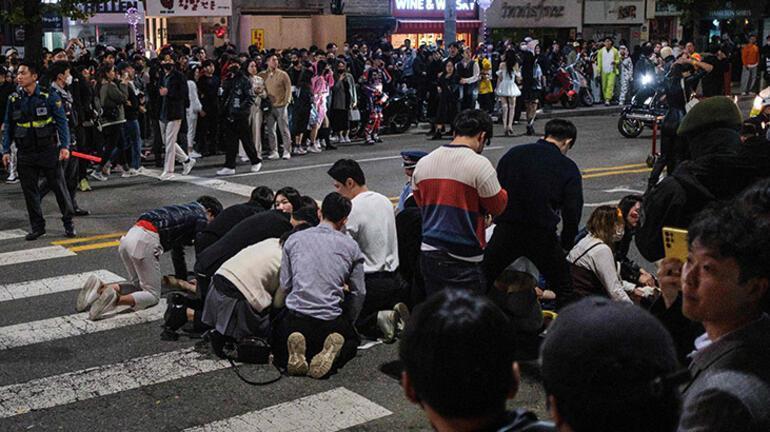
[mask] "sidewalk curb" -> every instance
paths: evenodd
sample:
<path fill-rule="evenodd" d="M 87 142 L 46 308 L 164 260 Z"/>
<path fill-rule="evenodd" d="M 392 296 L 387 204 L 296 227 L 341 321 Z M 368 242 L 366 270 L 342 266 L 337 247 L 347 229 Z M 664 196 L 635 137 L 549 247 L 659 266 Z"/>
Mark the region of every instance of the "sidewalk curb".
<path fill-rule="evenodd" d="M 624 106 L 613 105 L 609 107 L 604 106 L 590 107 L 584 107 L 573 109 L 553 109 L 549 112 L 538 113 L 537 118 L 540 119 L 565 118 L 607 115 L 612 115 L 619 114 Z"/>

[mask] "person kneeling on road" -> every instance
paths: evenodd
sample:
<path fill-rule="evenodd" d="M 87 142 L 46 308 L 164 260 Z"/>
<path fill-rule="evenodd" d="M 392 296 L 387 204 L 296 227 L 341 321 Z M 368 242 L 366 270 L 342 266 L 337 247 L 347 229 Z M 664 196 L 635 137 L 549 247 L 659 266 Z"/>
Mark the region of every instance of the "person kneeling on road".
<path fill-rule="evenodd" d="M 352 207 L 351 201 L 334 191 L 325 197 L 321 210 L 322 222 L 317 226 L 292 235 L 284 244 L 281 266 L 279 295 L 286 295 L 286 306 L 275 319 L 272 345 L 275 363 L 279 367 L 286 366 L 289 375 L 308 375 L 319 380 L 355 356 L 359 338 L 353 324 L 360 313 L 366 293 L 364 280 L 363 255 L 355 241 L 341 232 L 344 228 Z M 307 357 L 312 359 L 308 366 Z"/>
<path fill-rule="evenodd" d="M 222 206 L 218 199 L 208 196 L 202 196 L 195 202 L 186 204 L 166 206 L 143 213 L 136 223 L 120 241 L 119 253 L 129 277 L 129 282 L 136 291 L 124 294 L 119 284 L 105 284 L 92 274 L 83 285 L 78 296 L 76 307 L 78 312 L 89 310 L 89 319 L 94 320 L 100 319 L 120 305 L 125 305 L 138 310 L 154 306 L 159 302 L 161 291 L 160 257 L 164 251 L 172 250 L 174 266 L 177 275 L 187 273 L 184 256 L 184 247 L 191 244 L 197 233 L 221 212 Z"/>
<path fill-rule="evenodd" d="M 269 238 L 246 248 L 225 262 L 214 275 L 213 284 L 205 300 L 202 321 L 221 335 L 237 340 L 252 337 L 268 339 L 271 333 L 271 317 L 273 308 L 284 306 L 285 298 L 277 294 L 279 286 L 279 275 L 282 256 L 282 246 L 291 234 L 313 227 L 319 223 L 317 208 L 304 207 L 292 213 L 293 230 L 286 233 L 280 238 Z M 182 325 L 187 321 L 192 310 L 177 306 L 171 313 L 171 319 Z"/>

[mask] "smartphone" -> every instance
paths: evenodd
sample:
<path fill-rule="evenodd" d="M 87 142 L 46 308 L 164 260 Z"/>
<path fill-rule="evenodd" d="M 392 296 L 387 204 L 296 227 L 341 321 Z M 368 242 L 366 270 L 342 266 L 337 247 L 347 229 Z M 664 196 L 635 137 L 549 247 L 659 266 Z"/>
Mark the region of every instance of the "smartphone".
<path fill-rule="evenodd" d="M 666 258 L 674 258 L 678 259 L 683 263 L 687 261 L 688 251 L 687 230 L 677 228 L 665 227 L 662 229 L 663 235 L 664 249 Z"/>

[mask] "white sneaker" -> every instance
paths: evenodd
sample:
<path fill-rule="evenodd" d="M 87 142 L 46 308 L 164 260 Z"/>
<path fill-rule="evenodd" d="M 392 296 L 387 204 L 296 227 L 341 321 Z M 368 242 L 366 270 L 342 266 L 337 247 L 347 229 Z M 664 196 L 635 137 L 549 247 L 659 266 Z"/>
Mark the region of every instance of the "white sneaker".
<path fill-rule="evenodd" d="M 329 138 L 330 142 L 336 143 L 337 142 L 342 142 L 340 137 L 336 136 L 332 136 Z"/>
<path fill-rule="evenodd" d="M 227 176 L 234 175 L 236 171 L 232 168 L 228 168 L 224 167 L 217 171 L 216 174 L 218 176 Z"/>
<path fill-rule="evenodd" d="M 240 161 L 244 163 L 246 163 L 250 162 L 250 159 L 246 156 L 240 156 Z"/>
<path fill-rule="evenodd" d="M 175 178 L 175 174 L 174 173 L 170 173 L 164 172 L 159 176 L 159 180 L 162 181 L 167 181 L 171 180 Z"/>
<path fill-rule="evenodd" d="M 184 163 L 183 164 L 183 170 L 182 174 L 184 175 L 188 175 L 191 171 L 197 162 L 197 160 L 193 158 L 188 157 L 188 161 Z"/>
<path fill-rule="evenodd" d="M 319 153 L 323 150 L 319 147 L 321 146 L 316 142 L 316 143 L 312 145 L 307 148 L 307 151 L 313 153 Z"/>
<path fill-rule="evenodd" d="M 121 176 L 121 178 L 128 178 L 137 176 L 140 173 L 135 169 L 132 168 L 127 171 L 124 172 Z"/>
<path fill-rule="evenodd" d="M 283 159 L 285 160 L 289 160 L 291 158 L 291 154 L 290 151 L 284 151 L 283 155 Z"/>
<path fill-rule="evenodd" d="M 90 175 L 92 178 L 102 182 L 107 181 L 108 179 L 102 172 L 95 170 Z"/>
<path fill-rule="evenodd" d="M 141 166 L 136 170 L 136 171 L 138 175 L 145 174 L 146 172 L 145 168 Z"/>
<path fill-rule="evenodd" d="M 76 308 L 77 312 L 84 312 L 94 303 L 99 296 L 98 289 L 102 286 L 102 281 L 94 275 L 90 275 L 86 280 L 81 288 L 77 299 Z"/>
<path fill-rule="evenodd" d="M 250 171 L 255 173 L 260 171 L 262 167 L 262 163 L 258 163 L 253 165 L 252 164 Z"/>
<path fill-rule="evenodd" d="M 270 153 L 267 158 L 269 160 L 275 160 L 280 159 L 280 156 L 277 151 Z"/>
<path fill-rule="evenodd" d="M 115 309 L 117 305 L 118 295 L 114 289 L 105 289 L 97 299 L 93 303 L 89 311 L 89 318 L 92 320 L 99 320 L 107 313 Z"/>
<path fill-rule="evenodd" d="M 344 142 L 347 143 L 351 143 L 351 141 L 350 137 L 344 137 Z"/>
<path fill-rule="evenodd" d="M 17 176 L 13 174 L 11 174 L 6 180 L 5 182 L 8 184 L 14 184 L 19 183 L 19 180 Z"/>
<path fill-rule="evenodd" d="M 189 157 L 192 158 L 196 159 L 201 158 L 204 156 L 198 152 L 193 150 L 189 153 Z"/>

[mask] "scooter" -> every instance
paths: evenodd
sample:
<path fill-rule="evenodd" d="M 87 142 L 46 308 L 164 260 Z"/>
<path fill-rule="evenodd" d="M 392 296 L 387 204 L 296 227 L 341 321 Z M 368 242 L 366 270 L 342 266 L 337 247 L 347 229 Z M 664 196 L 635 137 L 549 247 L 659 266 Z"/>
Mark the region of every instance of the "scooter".
<path fill-rule="evenodd" d="M 553 79 L 551 87 L 551 91 L 544 96 L 545 102 L 549 104 L 561 103 L 563 107 L 573 109 L 577 107 L 579 103 L 578 96 L 578 92 L 575 88 L 571 73 L 562 65 L 557 71 Z"/>
<path fill-rule="evenodd" d="M 665 93 L 662 87 L 656 82 L 654 77 L 648 74 L 641 78 L 641 85 L 640 89 L 636 91 L 631 100 L 630 104 L 623 107 L 618 122 L 618 131 L 626 138 L 636 138 L 641 134 L 645 127 L 651 127 L 658 118 L 666 115 L 667 106 L 664 100 Z"/>

